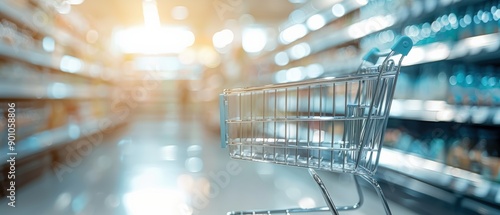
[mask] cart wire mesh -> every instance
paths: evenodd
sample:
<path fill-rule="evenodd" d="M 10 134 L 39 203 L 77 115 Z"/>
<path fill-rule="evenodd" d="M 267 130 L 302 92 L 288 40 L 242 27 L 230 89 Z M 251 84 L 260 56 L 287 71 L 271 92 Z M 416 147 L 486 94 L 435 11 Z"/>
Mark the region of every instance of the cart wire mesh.
<path fill-rule="evenodd" d="M 228 147 L 231 158 L 315 169 L 368 176 L 368 181 L 376 170 L 393 95 L 403 57 L 408 54 L 412 46 L 411 41 L 408 37 L 402 37 L 392 48 L 391 53 L 381 53 L 376 49 L 370 51 L 357 71 L 346 75 L 305 81 L 244 88 L 226 89 L 220 97 L 221 121 L 221 143 L 223 147 Z M 386 212 L 391 213 L 385 202 Z"/>

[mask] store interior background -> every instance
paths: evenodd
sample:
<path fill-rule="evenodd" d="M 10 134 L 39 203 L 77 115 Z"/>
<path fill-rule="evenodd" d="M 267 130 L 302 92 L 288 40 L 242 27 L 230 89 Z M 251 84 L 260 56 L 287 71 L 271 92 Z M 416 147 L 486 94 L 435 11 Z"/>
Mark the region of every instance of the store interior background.
<path fill-rule="evenodd" d="M 340 75 L 356 69 L 363 54 L 374 47 L 387 50 L 400 35 L 408 35 L 416 45 L 406 60 L 399 79 L 377 174 L 395 214 L 500 214 L 500 22 L 500 1 L 494 0 L 220 0 L 0 0 L 0 106 L 1 214 L 224 214 L 230 210 L 295 207 L 311 207 L 325 205 L 320 194 L 305 169 L 231 160 L 219 143 L 219 95 L 224 88 L 291 82 Z M 16 209 L 8 206 L 8 186 L 7 103 L 16 103 Z M 356 200 L 352 180 L 349 176 L 321 171 L 335 201 L 348 204 Z M 361 210 L 344 214 L 381 214 L 383 210 L 370 187 L 363 183 L 367 203 Z"/>

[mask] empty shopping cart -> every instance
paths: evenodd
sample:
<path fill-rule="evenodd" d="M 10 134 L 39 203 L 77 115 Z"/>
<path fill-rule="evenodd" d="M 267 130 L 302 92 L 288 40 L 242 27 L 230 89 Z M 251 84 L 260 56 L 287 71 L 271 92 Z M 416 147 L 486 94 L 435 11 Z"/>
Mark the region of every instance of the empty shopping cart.
<path fill-rule="evenodd" d="M 376 189 L 386 213 L 391 213 L 383 193 L 376 180 L 372 177 L 377 168 L 385 130 L 396 83 L 403 58 L 408 54 L 413 45 L 409 37 L 401 37 L 386 54 L 374 49 L 366 55 L 357 71 L 345 75 L 298 82 L 244 88 L 226 89 L 220 97 L 221 123 L 221 145 L 228 148 L 230 157 L 236 159 L 264 162 L 307 168 L 320 189 L 328 206 L 313 208 L 295 208 L 276 210 L 257 210 L 229 212 L 228 214 L 281 214 L 328 211 L 337 215 L 339 211 L 357 209 L 363 204 L 363 196 L 356 176 L 369 182 Z M 336 207 L 322 181 L 314 169 L 353 174 L 360 202 L 350 206 Z"/>

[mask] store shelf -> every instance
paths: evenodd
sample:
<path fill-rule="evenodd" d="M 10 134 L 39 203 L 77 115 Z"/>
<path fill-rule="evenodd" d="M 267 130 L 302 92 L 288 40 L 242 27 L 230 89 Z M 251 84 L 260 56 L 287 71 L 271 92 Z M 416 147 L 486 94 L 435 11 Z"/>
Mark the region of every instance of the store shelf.
<path fill-rule="evenodd" d="M 341 2 L 335 1 L 313 2 L 307 3 L 298 9 L 299 10 L 310 16 L 317 14 L 321 14 L 325 21 L 325 25 L 317 29 L 311 31 L 319 30 L 323 28 L 334 21 L 341 17 L 334 16 L 331 11 L 332 11 L 332 6 L 340 3 L 344 9 L 344 14 L 347 14 L 353 11 L 357 10 L 368 3 L 366 2 L 354 0 L 345 0 Z M 280 29 L 285 29 L 294 25 L 298 23 L 294 20 L 286 20 L 280 27 Z M 308 19 L 304 19 L 304 22 L 300 24 L 306 24 Z"/>
<path fill-rule="evenodd" d="M 481 175 L 447 165 L 437 162 L 412 155 L 403 153 L 389 148 L 384 148 L 381 152 L 379 163 L 379 167 L 395 171 L 399 173 L 447 190 L 450 190 L 458 194 L 474 197 L 496 205 L 500 204 L 500 198 L 496 197 L 500 194 L 500 184 L 484 179 Z"/>
<path fill-rule="evenodd" d="M 403 66 L 412 66 L 448 60 L 458 60 L 470 62 L 490 60 L 500 56 L 500 33 L 495 33 L 491 34 L 483 35 L 468 38 L 455 42 L 438 42 L 414 47 L 410 53 L 403 62 Z M 337 75 L 355 71 L 361 63 L 362 55 L 358 55 L 350 58 L 345 58 L 345 56 L 341 56 L 337 59 L 333 59 L 321 65 L 325 70 L 321 77 L 335 76 Z M 279 80 L 276 82 L 284 82 L 287 80 Z M 278 71 L 270 73 L 276 75 Z M 277 78 L 275 77 L 275 83 Z"/>
<path fill-rule="evenodd" d="M 21 25 L 41 34 L 55 38 L 59 42 L 63 44 L 68 47 L 73 47 L 80 51 L 85 50 L 86 46 L 86 43 L 78 39 L 62 29 L 58 29 L 52 26 L 46 25 L 42 26 L 37 26 L 35 22 L 31 19 L 34 13 L 33 12 L 21 7 L 11 5 L 12 3 L 1 0 L 0 9 L 0 14 L 2 14 L 9 18 L 15 22 L 21 24 Z"/>
<path fill-rule="evenodd" d="M 471 37 L 455 42 L 437 42 L 421 46 L 417 46 L 412 50 L 403 63 L 403 66 L 408 66 L 435 62 L 445 60 L 454 60 L 467 58 L 468 61 L 475 61 L 488 60 L 497 57 L 496 55 L 491 56 L 491 53 L 496 52 L 500 50 L 500 33 L 492 33 L 494 34 L 489 34 Z"/>
<path fill-rule="evenodd" d="M 113 115 L 105 118 L 95 119 L 90 119 L 80 123 L 70 123 L 62 127 L 37 133 L 17 142 L 15 146 L 16 158 L 18 160 L 38 153 L 47 151 L 52 148 L 60 146 L 64 144 L 70 143 L 86 137 L 91 136 L 100 132 L 100 136 L 104 130 L 117 126 L 127 121 L 117 115 Z M 4 161 L 8 160 L 8 149 L 6 145 L 2 148 L 0 160 Z M 88 139 L 91 144 L 95 144 L 97 146 L 100 142 L 92 143 L 92 141 L 98 141 L 98 138 L 94 137 L 92 139 Z"/>
<path fill-rule="evenodd" d="M 500 125 L 500 107 L 479 106 L 459 105 L 452 105 L 448 104 L 444 101 L 430 100 L 410 100 L 394 99 L 391 108 L 390 117 L 404 119 L 437 122 L 441 121 L 446 122 L 468 123 L 485 125 L 486 124 Z"/>
<path fill-rule="evenodd" d="M 403 66 L 410 66 L 447 60 L 455 60 L 467 58 L 468 61 L 474 61 L 489 60 L 496 57 L 496 55 L 490 55 L 500 50 L 500 33 L 494 33 L 492 34 L 482 35 L 468 38 L 455 42 L 438 42 L 414 47 L 410 53 L 403 62 Z M 324 68 L 328 68 L 325 73 L 344 71 L 349 71 L 355 69 L 359 66 L 362 55 L 354 57 L 350 60 L 342 59 L 334 59 L 326 65 L 323 64 Z M 344 39 L 336 42 L 330 42 L 333 44 L 348 40 Z M 311 45 L 311 50 L 314 50 L 315 45 Z M 345 34 L 345 32 L 337 32 L 336 34 Z"/>
<path fill-rule="evenodd" d="M 367 19 L 360 20 L 355 23 L 335 31 L 326 31 L 310 32 L 311 35 L 306 35 L 289 45 L 306 42 L 310 48 L 310 53 L 300 58 L 291 59 L 287 65 L 293 64 L 293 62 L 332 48 L 354 41 L 377 32 L 397 26 L 415 19 L 422 14 L 412 14 L 404 13 L 404 11 L 410 11 L 410 8 L 406 8 L 397 12 L 378 16 Z M 476 36 L 468 38 L 455 42 L 438 42 L 414 47 L 412 51 L 402 64 L 406 66 L 434 62 L 444 60 L 461 59 L 465 57 L 476 60 L 487 59 L 491 59 L 492 56 L 486 54 L 500 50 L 500 33 L 494 33 L 492 34 Z M 441 11 L 440 8 L 444 8 L 448 5 L 442 5 L 425 14 L 433 14 L 437 11 Z M 457 5 L 464 4 L 472 1 L 465 0 L 452 2 Z M 273 56 L 266 52 L 268 62 L 273 63 Z M 283 49 L 277 48 L 273 53 Z M 332 60 L 334 61 L 345 62 L 340 60 Z M 324 68 L 329 68 L 326 64 Z M 359 55 L 358 59 L 362 59 Z"/>
<path fill-rule="evenodd" d="M 61 61 L 63 61 L 63 56 L 58 56 L 52 55 L 49 53 L 36 50 L 32 50 L 21 47 L 14 47 L 5 43 L 5 42 L 0 41 L 0 56 L 6 57 L 12 59 L 24 62 L 32 65 L 44 67 L 52 69 L 56 71 L 65 72 L 61 70 Z M 66 72 L 64 73 L 77 75 L 86 78 L 96 79 L 107 82 L 111 80 L 107 80 L 102 76 L 103 70 L 102 66 L 82 61 L 79 63 L 81 63 L 79 71 L 71 72 Z"/>
<path fill-rule="evenodd" d="M 393 99 L 390 114 L 391 118 L 405 119 L 422 121 L 437 122 L 449 122 L 466 123 L 486 125 L 500 125 L 500 107 L 490 106 L 453 105 L 444 101 L 434 100 L 399 99 Z M 328 104 L 333 103 L 331 97 L 327 97 L 320 99 L 319 95 L 312 95 L 310 108 L 306 103 L 299 105 L 299 111 L 303 112 L 320 113 L 331 113 L 334 111 L 331 105 L 326 105 L 320 109 L 319 103 Z M 341 115 L 345 112 L 343 95 L 335 97 L 336 102 L 335 113 Z M 279 111 L 285 111 L 284 100 L 278 100 L 279 105 L 277 107 Z"/>
<path fill-rule="evenodd" d="M 0 42 L 0 55 L 6 57 L 21 61 L 37 66 L 41 66 L 53 69 L 59 70 L 58 62 L 57 58 L 45 52 L 41 52 L 36 50 L 30 50 L 25 48 L 19 47 L 14 47 L 5 43 L 6 42 Z"/>
<path fill-rule="evenodd" d="M 55 83 L 50 83 L 46 85 L 38 85 L 27 87 L 20 85 L 17 83 L 0 83 L 0 99 L 105 99 L 110 97 L 111 87 L 105 86 L 95 86 L 91 87 L 81 86 L 74 86 L 67 84 L 57 82 Z"/>

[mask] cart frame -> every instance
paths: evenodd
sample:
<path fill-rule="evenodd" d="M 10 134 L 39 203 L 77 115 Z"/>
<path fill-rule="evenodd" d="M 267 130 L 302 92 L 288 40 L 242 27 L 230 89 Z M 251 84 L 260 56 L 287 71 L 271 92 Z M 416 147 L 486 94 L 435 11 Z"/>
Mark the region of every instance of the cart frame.
<path fill-rule="evenodd" d="M 340 211 L 357 209 L 362 206 L 364 199 L 357 177 L 362 178 L 373 186 L 380 198 L 386 214 L 392 214 L 381 187 L 372 175 L 376 172 L 395 88 L 403 59 L 409 52 L 413 45 L 409 37 L 403 36 L 394 44 L 389 52 L 381 52 L 377 49 L 373 49 L 364 56 L 361 64 L 356 72 L 336 77 L 330 77 L 305 81 L 244 88 L 227 89 L 220 95 L 221 127 L 221 147 L 229 147 L 230 158 L 308 168 L 311 176 L 319 187 L 328 206 L 313 208 L 296 208 L 273 210 L 232 211 L 227 214 L 282 214 L 330 211 L 335 215 Z M 359 200 L 355 205 L 336 207 L 330 195 L 315 169 L 349 174 L 353 175 Z"/>

